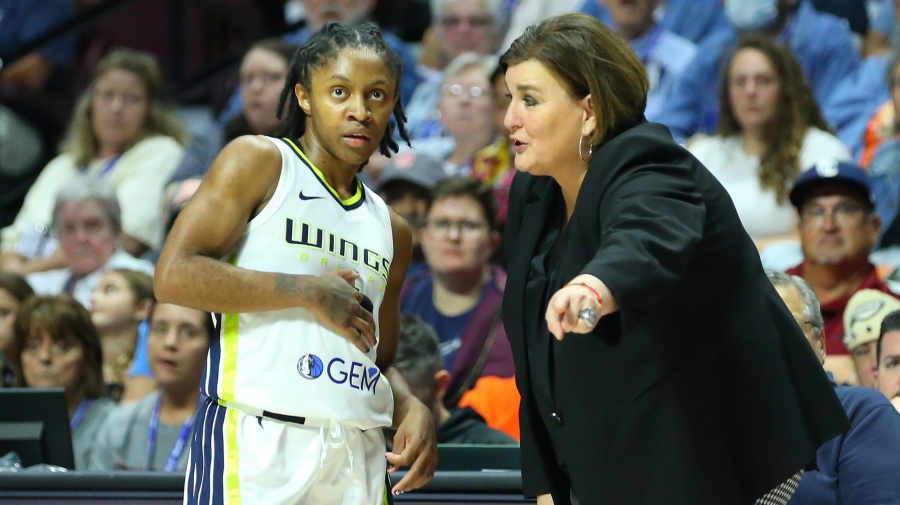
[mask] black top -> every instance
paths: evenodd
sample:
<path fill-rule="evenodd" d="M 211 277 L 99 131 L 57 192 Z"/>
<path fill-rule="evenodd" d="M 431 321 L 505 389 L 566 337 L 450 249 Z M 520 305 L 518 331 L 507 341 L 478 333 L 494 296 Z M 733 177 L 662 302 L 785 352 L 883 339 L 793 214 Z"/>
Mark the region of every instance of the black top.
<path fill-rule="evenodd" d="M 658 505 L 749 504 L 815 460 L 816 448 L 848 427 L 843 409 L 805 337 L 763 272 L 755 246 L 743 228 L 728 194 L 704 166 L 674 142 L 663 125 L 643 123 L 612 138 L 594 153 L 572 215 L 549 260 L 544 298 L 580 274 L 591 274 L 607 284 L 620 309 L 601 318 L 590 335 L 573 334 L 551 344 L 544 320 L 546 301 L 536 308 L 536 262 L 554 227 L 561 190 L 552 178 L 518 173 L 512 185 L 505 235 L 508 275 L 503 307 L 504 324 L 513 350 L 522 402 L 520 412 L 523 485 L 526 496 L 551 493 L 557 505 L 569 503 L 569 483 L 582 504 Z"/>
<path fill-rule="evenodd" d="M 437 428 L 436 433 L 438 444 L 485 444 L 518 445 L 517 441 L 506 433 L 490 428 L 478 412 L 469 407 L 461 408 L 450 408 L 450 416 L 447 421 Z"/>

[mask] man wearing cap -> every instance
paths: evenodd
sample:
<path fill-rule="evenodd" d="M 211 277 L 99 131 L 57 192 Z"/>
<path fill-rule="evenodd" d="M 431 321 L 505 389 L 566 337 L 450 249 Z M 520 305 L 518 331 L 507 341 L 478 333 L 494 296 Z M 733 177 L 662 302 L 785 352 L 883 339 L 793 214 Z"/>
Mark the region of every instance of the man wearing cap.
<path fill-rule="evenodd" d="M 821 310 L 824 318 L 827 353 L 831 356 L 844 356 L 839 359 L 852 377 L 852 366 L 848 350 L 843 341 L 844 329 L 842 316 L 851 296 L 859 290 L 870 289 L 891 293 L 887 285 L 880 279 L 874 266 L 868 258 L 879 235 L 881 222 L 875 210 L 871 188 L 867 174 L 856 165 L 831 159 L 824 159 L 798 177 L 790 194 L 790 200 L 799 212 L 798 225 L 804 262 L 786 272 L 804 278 L 814 289 L 821 303 Z M 835 370 L 829 363 L 826 368 Z"/>
<path fill-rule="evenodd" d="M 896 481 L 900 471 L 900 417 L 885 398 L 870 388 L 838 385 L 829 373 L 835 391 L 851 423 L 850 431 L 827 442 L 817 450 L 817 470 L 805 472 L 795 493 L 790 501 L 789 505 L 883 505 L 900 503 L 900 487 Z M 826 354 L 825 349 L 824 324 L 816 296 L 809 284 L 801 278 L 778 272 L 769 272 L 770 280 L 796 320 L 820 361 L 824 364 Z"/>
<path fill-rule="evenodd" d="M 409 223 L 412 233 L 412 253 L 410 265 L 406 279 L 427 268 L 421 244 L 421 232 L 429 208 L 433 198 L 433 191 L 438 182 L 446 177 L 441 160 L 430 156 L 406 150 L 389 158 L 378 179 L 378 192 L 389 206 Z"/>
<path fill-rule="evenodd" d="M 879 290 L 869 289 L 864 289 L 855 293 L 850 299 L 844 312 L 843 321 L 845 332 L 843 342 L 851 353 L 858 381 L 854 384 L 876 388 L 875 372 L 878 365 L 877 356 L 877 346 L 882 322 L 889 313 L 900 310 L 900 300 Z"/>

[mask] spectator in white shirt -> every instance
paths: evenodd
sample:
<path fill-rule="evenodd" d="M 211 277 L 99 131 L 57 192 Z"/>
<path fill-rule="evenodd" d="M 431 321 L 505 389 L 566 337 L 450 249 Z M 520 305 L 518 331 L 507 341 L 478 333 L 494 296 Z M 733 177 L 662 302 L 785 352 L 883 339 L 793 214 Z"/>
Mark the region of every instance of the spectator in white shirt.
<path fill-rule="evenodd" d="M 822 158 L 849 159 L 850 154 L 845 146 L 830 133 L 797 61 L 788 48 L 760 35 L 748 35 L 741 39 L 734 54 L 726 66 L 721 92 L 721 114 L 716 135 L 688 141 L 688 148 L 721 182 L 733 200 L 744 227 L 761 250 L 771 243 L 784 240 L 797 241 L 794 210 L 787 198 L 797 174 Z"/>

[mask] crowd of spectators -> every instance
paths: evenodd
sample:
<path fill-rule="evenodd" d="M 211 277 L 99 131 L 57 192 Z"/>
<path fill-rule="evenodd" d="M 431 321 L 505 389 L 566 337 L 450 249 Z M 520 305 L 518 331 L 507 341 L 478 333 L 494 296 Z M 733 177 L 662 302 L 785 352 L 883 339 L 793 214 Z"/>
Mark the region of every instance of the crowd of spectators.
<path fill-rule="evenodd" d="M 802 481 L 800 497 L 860 493 L 839 453 L 875 458 L 896 469 L 900 454 L 883 450 L 900 437 L 900 309 L 900 1 L 750 0 L 293 0 L 285 2 L 284 21 L 302 20 L 291 29 L 274 22 L 252 34 L 227 32 L 223 40 L 242 41 L 240 63 L 206 95 L 175 101 L 171 51 L 161 51 L 154 39 L 103 28 L 60 37 L 23 56 L 19 48 L 62 23 L 103 4 L 103 0 L 0 0 L 0 58 L 15 58 L 0 68 L 0 387 L 65 387 L 77 469 L 184 471 L 186 452 L 177 452 L 195 416 L 206 353 L 217 334 L 210 314 L 179 306 L 155 303 L 152 286 L 155 259 L 177 215 L 199 186 L 220 149 L 241 135 L 273 135 L 279 124 L 277 107 L 295 51 L 327 21 L 427 27 L 415 41 L 385 31 L 386 40 L 403 61 L 401 92 L 411 143 L 390 159 L 376 153 L 359 176 L 412 225 L 413 259 L 401 299 L 403 321 L 396 363 L 415 393 L 434 413 L 440 443 L 517 443 L 518 399 L 510 347 L 499 315 L 506 280 L 501 243 L 515 156 L 503 122 L 510 101 L 497 56 L 530 24 L 564 12 L 582 12 L 599 18 L 630 45 L 647 70 L 650 84 L 645 117 L 663 124 L 724 186 L 773 281 L 830 375 L 855 427 L 843 440 L 820 450 L 819 473 Z M 226 8 L 264 18 L 272 14 L 252 1 L 228 0 Z M 429 18 L 407 24 L 378 17 L 404 8 Z M 152 8 L 137 0 L 112 16 L 135 17 Z"/>

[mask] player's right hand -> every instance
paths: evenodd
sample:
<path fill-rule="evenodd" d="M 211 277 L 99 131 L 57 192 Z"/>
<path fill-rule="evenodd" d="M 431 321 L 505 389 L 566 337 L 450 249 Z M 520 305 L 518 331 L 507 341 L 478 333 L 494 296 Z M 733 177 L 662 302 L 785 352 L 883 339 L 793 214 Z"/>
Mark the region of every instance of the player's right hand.
<path fill-rule="evenodd" d="M 363 352 L 368 353 L 370 348 L 376 344 L 375 325 L 373 314 L 361 305 L 364 296 L 354 286 L 354 281 L 360 276 L 357 272 L 349 270 L 339 270 L 316 277 L 314 293 L 315 301 L 309 309 L 320 323 L 349 340 Z"/>

